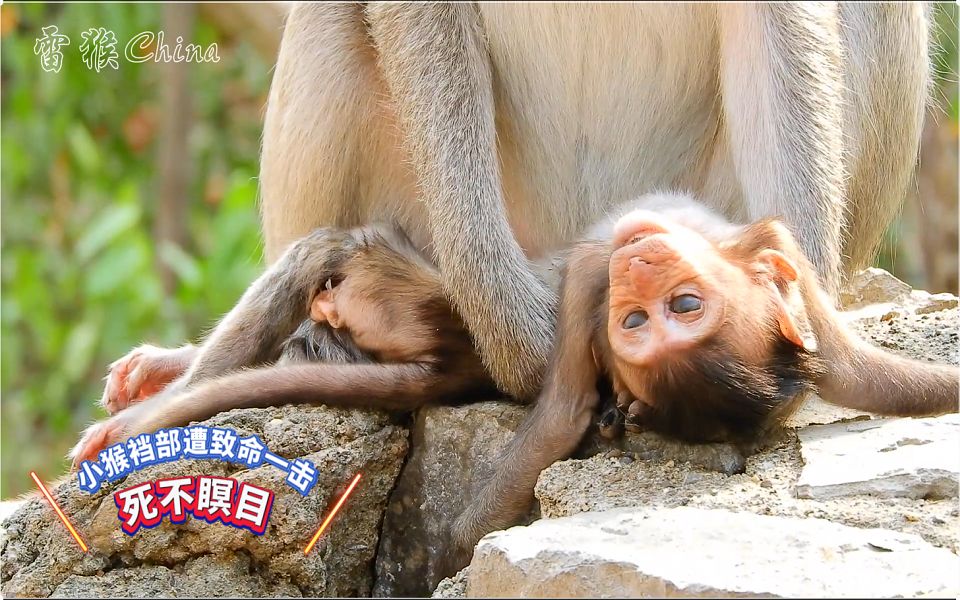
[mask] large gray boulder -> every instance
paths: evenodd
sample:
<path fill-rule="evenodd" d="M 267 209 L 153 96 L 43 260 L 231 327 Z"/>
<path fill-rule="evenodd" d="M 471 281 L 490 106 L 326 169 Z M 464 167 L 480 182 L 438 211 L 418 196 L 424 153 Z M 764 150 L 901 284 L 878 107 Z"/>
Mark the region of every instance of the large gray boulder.
<path fill-rule="evenodd" d="M 957 497 L 960 480 L 960 414 L 949 414 L 934 418 L 906 419 L 879 419 L 850 423 L 839 423 L 807 427 L 798 432 L 804 465 L 796 486 L 797 497 L 819 499 L 861 495 L 937 499 Z"/>
<path fill-rule="evenodd" d="M 451 550 L 449 526 L 476 493 L 491 469 L 494 460 L 510 440 L 526 413 L 525 407 L 505 402 L 486 402 L 458 407 L 428 407 L 419 411 L 411 428 L 412 450 L 389 502 L 384 522 L 381 546 L 377 559 L 374 595 L 382 597 L 405 596 L 428 596 L 446 573 L 440 571 Z"/>
<path fill-rule="evenodd" d="M 956 596 L 960 590 L 957 574 L 960 560 L 950 551 L 932 546 L 917 536 L 881 529 L 855 528 L 823 520 L 767 516 L 716 509 L 681 507 L 668 509 L 640 508 L 584 513 L 571 517 L 540 520 L 527 527 L 516 527 L 488 535 L 480 541 L 471 564 L 466 590 L 466 597 L 824 597 L 829 598 L 870 597 Z"/>

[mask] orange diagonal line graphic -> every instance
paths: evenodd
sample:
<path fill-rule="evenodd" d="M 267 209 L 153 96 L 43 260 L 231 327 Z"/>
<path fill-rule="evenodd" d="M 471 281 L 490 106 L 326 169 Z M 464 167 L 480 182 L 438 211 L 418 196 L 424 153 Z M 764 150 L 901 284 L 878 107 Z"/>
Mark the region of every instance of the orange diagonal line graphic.
<path fill-rule="evenodd" d="M 317 531 L 304 549 L 304 555 L 307 555 L 314 546 L 331 521 L 340 509 L 359 481 L 362 475 L 359 472 L 353 479 L 336 504 L 330 513 L 322 523 Z"/>
<path fill-rule="evenodd" d="M 30 475 L 42 493 L 55 511 L 58 516 L 68 529 L 81 548 L 83 552 L 87 552 L 88 548 L 68 519 L 62 511 L 34 471 L 30 471 Z"/>

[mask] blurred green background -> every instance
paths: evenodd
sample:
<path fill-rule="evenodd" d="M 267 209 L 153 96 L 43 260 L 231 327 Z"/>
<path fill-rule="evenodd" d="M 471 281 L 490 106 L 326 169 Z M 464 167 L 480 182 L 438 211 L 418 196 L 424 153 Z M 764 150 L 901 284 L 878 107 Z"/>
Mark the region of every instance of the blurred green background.
<path fill-rule="evenodd" d="M 259 51 L 246 32 L 236 36 L 212 14 L 193 7 L 185 11 L 157 4 L 6 4 L 2 5 L 2 174 L 0 190 L 2 201 L 2 422 L 0 495 L 5 498 L 31 488 L 29 469 L 48 479 L 64 472 L 63 456 L 87 422 L 104 417 L 97 404 L 107 364 L 138 344 L 179 345 L 194 338 L 231 307 L 262 266 L 256 194 L 260 129 L 274 54 Z M 172 63 L 131 63 L 123 58 L 123 45 L 139 31 L 165 31 L 172 47 L 169 24 L 185 18 L 192 31 L 183 39 L 204 45 L 218 43 L 219 63 Z M 116 32 L 119 68 L 96 72 L 85 67 L 79 51 L 82 30 L 99 26 Z M 48 24 L 70 37 L 60 73 L 43 72 L 33 44 Z M 185 131 L 164 120 L 173 78 L 185 76 L 188 115 L 173 97 L 175 119 L 188 122 Z M 174 167 L 164 161 L 164 144 L 176 159 Z M 279 42 L 281 17 L 278 10 L 275 35 Z"/>
<path fill-rule="evenodd" d="M 105 415 L 97 405 L 107 364 L 138 344 L 177 345 L 195 338 L 228 310 L 261 268 L 262 259 L 256 198 L 259 141 L 262 118 L 284 7 L 251 5 L 7 4 L 0 6 L 2 140 L 0 190 L 2 201 L 2 302 L 0 308 L 2 401 L 0 497 L 6 498 L 31 489 L 29 469 L 50 480 L 65 472 L 64 456 L 86 424 Z M 918 181 L 901 220 L 891 229 L 878 263 L 918 287 L 956 291 L 957 191 L 956 4 L 938 7 L 937 79 Z M 133 64 L 123 58 L 123 45 L 139 31 L 166 31 L 168 44 L 180 29 L 189 43 L 218 44 L 220 63 Z M 81 31 L 99 26 L 116 32 L 119 68 L 96 72 L 85 67 L 80 56 Z M 44 73 L 34 52 L 34 41 L 49 24 L 71 38 L 60 73 Z"/>

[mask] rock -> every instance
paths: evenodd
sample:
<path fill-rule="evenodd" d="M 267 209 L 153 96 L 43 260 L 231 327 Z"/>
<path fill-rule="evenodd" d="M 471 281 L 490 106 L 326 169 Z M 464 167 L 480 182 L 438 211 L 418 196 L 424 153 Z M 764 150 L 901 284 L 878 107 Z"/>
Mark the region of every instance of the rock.
<path fill-rule="evenodd" d="M 0 524 L 4 521 L 26 503 L 26 500 L 13 500 L 11 501 L 6 501 L 0 502 Z"/>
<path fill-rule="evenodd" d="M 941 293 L 939 294 L 931 295 L 924 304 L 916 309 L 916 314 L 930 314 L 936 312 L 957 308 L 959 303 L 957 297 L 948 293 Z"/>
<path fill-rule="evenodd" d="M 907 307 L 902 306 L 895 309 L 897 317 L 884 321 L 877 315 L 868 311 L 858 311 L 847 315 L 849 325 L 859 336 L 886 351 L 915 359 L 935 362 L 960 363 L 960 335 L 960 310 L 956 307 L 925 313 L 918 313 L 924 305 Z"/>
<path fill-rule="evenodd" d="M 56 588 L 51 595 L 58 598 L 166 597 L 187 596 L 200 598 L 285 596 L 292 597 L 302 597 L 302 592 L 290 582 L 279 582 L 275 585 L 266 585 L 264 579 L 251 571 L 252 562 L 249 556 L 240 554 L 230 558 L 211 555 L 190 559 L 176 569 L 161 566 L 114 569 L 101 576 L 93 575 L 82 576 L 72 575 Z"/>
<path fill-rule="evenodd" d="M 845 421 L 866 420 L 872 418 L 870 413 L 842 407 L 827 403 L 818 396 L 811 394 L 800 406 L 795 413 L 786 420 L 785 426 L 792 428 L 798 428 L 814 424 L 826 424 Z"/>
<path fill-rule="evenodd" d="M 440 582 L 432 595 L 433 598 L 462 598 L 466 597 L 466 590 L 469 574 L 469 567 L 466 567 L 454 575 L 444 579 Z"/>
<path fill-rule="evenodd" d="M 889 597 L 926 595 L 955 596 L 960 590 L 956 574 L 960 561 L 951 551 L 934 547 L 916 536 L 880 529 L 858 529 L 821 520 L 762 516 L 748 513 L 682 507 L 669 509 L 625 509 L 537 521 L 529 526 L 491 533 L 480 541 L 471 564 L 466 596 L 472 597 L 708 597 L 740 595 L 790 597 Z"/>
<path fill-rule="evenodd" d="M 598 511 L 631 506 L 677 506 L 687 502 L 696 494 L 707 493 L 710 488 L 721 484 L 729 477 L 719 472 L 692 469 L 689 465 L 669 465 L 670 461 L 652 459 L 635 461 L 625 466 L 618 459 L 598 455 L 586 459 L 559 461 L 543 471 L 539 477 L 534 492 L 541 515 L 545 518 L 563 517 L 587 511 Z"/>
<path fill-rule="evenodd" d="M 901 301 L 909 295 L 912 289 L 908 284 L 896 278 L 885 270 L 871 267 L 854 275 L 840 292 L 839 297 L 841 306 L 848 308 L 854 308 L 866 305 Z"/>
<path fill-rule="evenodd" d="M 596 428 L 592 428 L 574 455 L 580 459 L 604 452 L 619 452 L 614 456 L 618 458 L 627 452 L 630 459 L 683 462 L 688 463 L 691 467 L 728 474 L 743 472 L 745 461 L 744 452 L 733 443 L 688 444 L 652 431 L 625 432 L 620 438 L 613 440 L 606 440 L 596 433 Z"/>
<path fill-rule="evenodd" d="M 898 302 L 864 306 L 841 313 L 848 326 L 861 337 L 883 349 L 900 355 L 921 360 L 960 364 L 960 310 L 957 297 L 951 294 L 930 294 L 924 291 L 915 290 Z"/>
<path fill-rule="evenodd" d="M 420 410 L 412 427 L 412 451 L 390 499 L 383 527 L 383 539 L 377 560 L 374 596 L 428 596 L 445 574 L 442 564 L 450 549 L 449 526 L 483 483 L 500 451 L 510 440 L 526 413 L 525 407 L 505 402 L 485 402 L 457 407 L 430 407 Z"/>
<path fill-rule="evenodd" d="M 870 421 L 806 427 L 798 432 L 804 464 L 796 489 L 798 497 L 819 499 L 864 494 L 887 497 L 936 498 L 955 497 L 960 479 L 960 454 L 958 444 L 960 437 L 960 415 L 951 414 L 934 418 L 912 419 L 878 419 Z"/>
<path fill-rule="evenodd" d="M 623 466 L 618 460 L 601 455 L 579 460 L 558 461 L 539 476 L 535 491 L 541 515 L 545 518 L 558 518 L 590 511 L 599 511 L 627 507 L 663 507 L 690 506 L 753 512 L 759 514 L 799 517 L 815 516 L 855 527 L 890 529 L 920 535 L 930 543 L 960 552 L 960 498 L 947 498 L 943 500 L 854 496 L 817 500 L 795 497 L 795 485 L 803 466 L 798 438 L 795 432 L 787 431 L 759 451 L 747 457 L 744 473 L 730 475 L 694 468 L 682 462 L 670 467 L 667 460 L 638 460 Z M 904 514 L 917 514 L 918 521 L 905 520 Z"/>
<path fill-rule="evenodd" d="M 315 463 L 321 478 L 305 498 L 284 482 L 284 473 L 271 466 L 248 470 L 218 461 L 181 461 L 148 467 L 91 495 L 79 491 L 75 477 L 50 490 L 91 549 L 83 554 L 43 499 L 31 500 L 5 522 L 6 538 L 0 551 L 2 591 L 5 596 L 190 596 L 276 596 L 280 595 L 339 596 L 369 595 L 372 583 L 371 574 L 384 508 L 407 451 L 406 431 L 392 424 L 386 414 L 319 407 L 289 407 L 224 412 L 204 423 L 234 428 L 241 435 L 258 434 L 270 450 L 287 458 L 302 457 Z M 143 529 L 131 537 L 120 532 L 113 491 L 162 477 L 196 474 L 228 476 L 273 490 L 275 498 L 267 530 L 262 537 L 245 530 L 191 519 L 179 526 L 165 521 L 153 529 Z M 357 471 L 364 474 L 354 493 L 310 554 L 305 557 L 302 550 L 350 479 Z"/>

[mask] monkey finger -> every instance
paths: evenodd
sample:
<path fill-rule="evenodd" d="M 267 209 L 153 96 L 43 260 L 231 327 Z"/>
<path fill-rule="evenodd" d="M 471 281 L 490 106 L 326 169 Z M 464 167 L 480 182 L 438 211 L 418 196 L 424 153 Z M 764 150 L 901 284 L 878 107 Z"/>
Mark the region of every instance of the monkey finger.
<path fill-rule="evenodd" d="M 616 406 L 610 406 L 601 414 L 598 422 L 599 432 L 602 437 L 609 440 L 615 439 L 621 436 L 623 432 L 624 419 L 623 415 Z"/>
<path fill-rule="evenodd" d="M 143 401 L 155 395 L 164 389 L 169 381 L 159 383 L 153 379 L 149 379 L 142 384 L 140 386 L 137 396 L 131 399 L 131 403 Z"/>
<path fill-rule="evenodd" d="M 127 376 L 127 362 L 115 363 L 115 365 L 111 370 L 107 377 L 103 395 L 101 399 L 101 404 L 107 411 L 111 415 L 115 414 L 128 406 L 129 402 L 127 393 L 125 387 L 125 380 Z"/>
<path fill-rule="evenodd" d="M 108 446 L 119 440 L 124 429 L 122 421 L 115 418 L 111 418 L 88 427 L 77 444 L 71 451 L 69 455 L 72 460 L 72 469 L 76 471 L 83 460 L 96 461 L 100 452 Z"/>
<path fill-rule="evenodd" d="M 124 389 L 127 397 L 131 403 L 144 399 L 147 395 L 147 391 L 157 389 L 157 385 L 153 380 L 156 365 L 140 360 L 132 369 L 129 373 L 124 384 Z"/>
<path fill-rule="evenodd" d="M 146 356 L 140 357 L 135 366 L 129 374 L 126 381 L 126 393 L 131 403 L 141 401 L 154 395 L 163 389 L 181 374 L 182 370 L 181 365 L 170 357 L 161 355 L 156 357 Z"/>
<path fill-rule="evenodd" d="M 638 433 L 643 431 L 644 414 L 650 409 L 642 400 L 635 400 L 630 404 L 625 417 L 625 430 L 631 433 Z"/>
<path fill-rule="evenodd" d="M 135 348 L 119 359 L 111 363 L 109 367 L 110 370 L 101 403 L 111 416 L 127 408 L 137 395 L 136 393 L 131 394 L 127 384 L 131 372 L 140 362 L 145 355 L 152 354 L 164 353 L 165 349 L 159 348 L 148 344 L 144 344 Z"/>
<path fill-rule="evenodd" d="M 124 389 L 128 404 L 141 401 L 157 393 L 182 373 L 188 361 L 183 361 L 183 349 L 172 349 L 158 348 L 144 345 L 131 353 L 129 361 L 125 364 L 128 370 L 124 384 Z"/>

